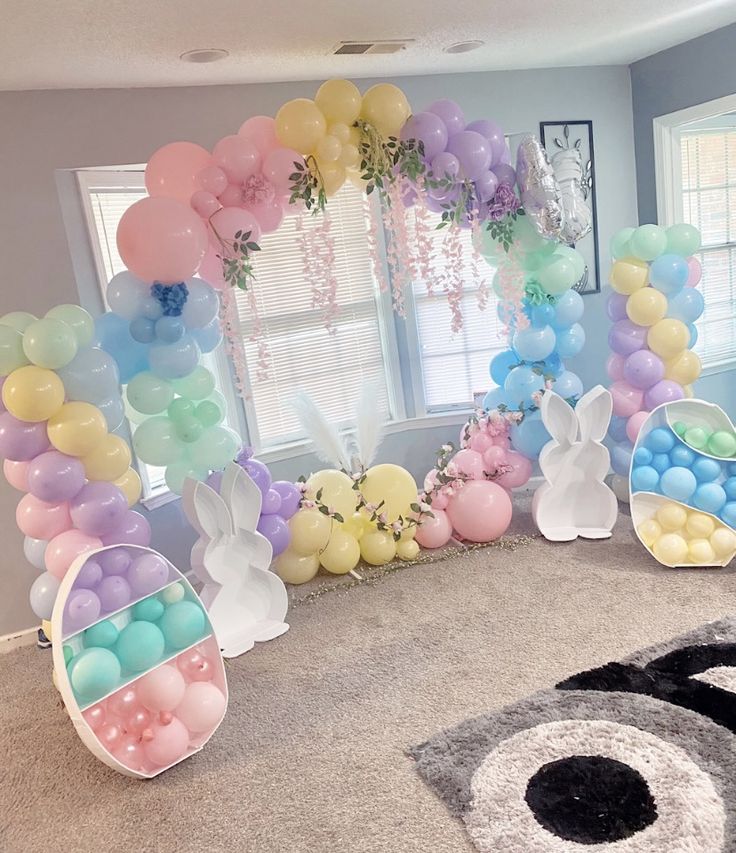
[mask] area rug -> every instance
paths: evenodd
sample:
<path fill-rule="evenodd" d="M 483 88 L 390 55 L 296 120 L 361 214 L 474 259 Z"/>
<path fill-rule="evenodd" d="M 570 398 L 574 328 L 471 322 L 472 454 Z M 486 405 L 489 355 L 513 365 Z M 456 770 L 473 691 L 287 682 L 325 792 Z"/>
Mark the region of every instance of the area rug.
<path fill-rule="evenodd" d="M 736 842 L 736 617 L 708 624 L 674 640 L 641 651 L 626 659 L 581 673 L 512 706 L 464 722 L 409 750 L 420 774 L 465 825 L 474 844 L 481 853 L 572 853 L 579 851 L 630 853 L 735 853 Z"/>

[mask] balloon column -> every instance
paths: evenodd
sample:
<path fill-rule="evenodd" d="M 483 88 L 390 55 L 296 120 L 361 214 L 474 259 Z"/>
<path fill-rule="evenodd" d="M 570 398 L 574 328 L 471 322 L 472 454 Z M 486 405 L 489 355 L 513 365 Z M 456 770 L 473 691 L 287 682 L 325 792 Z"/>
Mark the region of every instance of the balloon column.
<path fill-rule="evenodd" d="M 21 311 L 0 317 L 0 372 L 2 376 L 2 412 L 0 416 L 0 454 L 4 459 L 3 470 L 12 487 L 26 493 L 17 506 L 16 521 L 24 537 L 24 553 L 31 564 L 43 573 L 32 584 L 30 595 L 32 609 L 43 621 L 50 618 L 61 580 L 76 557 L 94 548 L 125 542 L 148 545 L 151 531 L 146 519 L 130 509 L 139 499 L 141 482 L 131 465 L 131 452 L 125 440 L 114 432 L 124 419 L 116 364 L 108 354 L 92 345 L 94 327 L 91 315 L 76 305 L 59 305 L 40 319 Z"/>
<path fill-rule="evenodd" d="M 613 402 L 613 416 L 609 430 L 612 469 L 619 479 L 628 476 L 633 444 L 649 412 L 658 406 L 693 395 L 691 384 L 701 375 L 700 358 L 692 349 L 697 340 L 696 321 L 704 311 L 704 298 L 697 286 L 701 277 L 701 265 L 693 255 L 700 248 L 700 233 L 691 225 L 679 224 L 666 229 L 656 225 L 648 224 L 623 229 L 614 236 L 611 247 L 614 262 L 609 277 L 613 291 L 608 298 L 607 313 L 613 324 L 609 333 L 609 345 L 612 351 L 606 365 Z M 626 493 L 621 480 L 615 480 L 614 488 L 620 496 Z"/>

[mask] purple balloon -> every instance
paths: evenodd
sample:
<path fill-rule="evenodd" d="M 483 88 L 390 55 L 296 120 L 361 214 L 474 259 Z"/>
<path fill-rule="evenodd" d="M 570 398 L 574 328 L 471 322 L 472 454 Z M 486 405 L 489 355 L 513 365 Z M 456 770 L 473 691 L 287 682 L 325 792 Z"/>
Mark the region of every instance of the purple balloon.
<path fill-rule="evenodd" d="M 87 588 L 79 588 L 73 590 L 68 597 L 64 617 L 64 628 L 65 632 L 81 630 L 94 622 L 99 616 L 101 609 L 101 602 L 99 596 Z"/>
<path fill-rule="evenodd" d="M 481 202 L 489 202 L 493 197 L 498 187 L 498 179 L 494 172 L 487 170 L 475 180 L 476 191 Z"/>
<path fill-rule="evenodd" d="M 624 319 L 616 322 L 610 329 L 608 339 L 609 346 L 612 351 L 622 355 L 627 356 L 634 352 L 643 348 L 646 344 L 647 335 L 648 329 L 633 323 L 630 319 Z"/>
<path fill-rule="evenodd" d="M 263 463 L 258 460 L 251 458 L 246 461 L 242 466 L 251 478 L 256 484 L 264 497 L 270 488 L 272 480 L 268 467 Z"/>
<path fill-rule="evenodd" d="M 148 552 L 136 557 L 127 572 L 128 582 L 132 591 L 137 595 L 148 595 L 163 587 L 169 579 L 169 567 L 166 561 L 160 555 Z"/>
<path fill-rule="evenodd" d="M 103 579 L 103 570 L 97 558 L 90 558 L 85 563 L 80 570 L 74 582 L 74 587 L 82 587 L 88 589 L 93 589 Z"/>
<path fill-rule="evenodd" d="M 491 144 L 480 134 L 471 130 L 466 130 L 452 136 L 449 140 L 447 146 L 447 151 L 457 157 L 460 163 L 463 175 L 467 179 L 473 181 L 480 177 L 484 172 L 488 171 L 491 164 Z"/>
<path fill-rule="evenodd" d="M 97 554 L 95 558 L 100 565 L 104 575 L 122 575 L 126 573 L 133 559 L 127 549 L 121 547 L 119 548 L 111 548 Z"/>
<path fill-rule="evenodd" d="M 432 159 L 431 166 L 431 176 L 437 180 L 449 179 L 454 180 L 458 177 L 460 170 L 460 162 L 457 157 L 448 152 L 442 152 Z M 443 188 L 440 193 L 447 191 Z"/>
<path fill-rule="evenodd" d="M 513 187 L 516 181 L 516 173 L 514 168 L 510 164 L 499 163 L 501 164 L 494 165 L 492 170 L 496 176 L 499 184 L 505 184 L 511 187 Z"/>
<path fill-rule="evenodd" d="M 58 503 L 69 500 L 79 493 L 86 481 L 84 466 L 79 459 L 66 455 L 55 450 L 50 450 L 35 457 L 28 466 L 28 491 L 40 500 L 51 503 Z"/>
<path fill-rule="evenodd" d="M 29 461 L 50 448 L 46 429 L 46 422 L 28 422 L 19 420 L 6 411 L 0 414 L 0 456 L 13 461 Z"/>
<path fill-rule="evenodd" d="M 271 515 L 280 513 L 281 505 L 281 497 L 279 493 L 271 487 L 263 496 L 261 511 L 261 515 Z"/>
<path fill-rule="evenodd" d="M 265 515 L 260 518 L 257 526 L 257 530 L 268 539 L 272 546 L 273 550 L 273 556 L 276 557 L 288 547 L 290 540 L 290 530 L 285 520 L 280 515 Z"/>
<path fill-rule="evenodd" d="M 645 347 L 629 355 L 624 364 L 623 371 L 624 378 L 633 387 L 643 390 L 647 390 L 664 378 L 665 366 L 662 359 Z"/>
<path fill-rule="evenodd" d="M 301 500 L 301 492 L 295 484 L 287 481 L 276 481 L 272 483 L 271 488 L 279 494 L 281 498 L 281 506 L 279 513 L 283 518 L 287 520 L 293 516 L 299 508 Z"/>
<path fill-rule="evenodd" d="M 507 148 L 503 131 L 499 125 L 489 120 L 481 119 L 469 123 L 466 128 L 467 131 L 474 131 L 480 134 L 491 144 L 492 164 L 500 164 Z"/>
<path fill-rule="evenodd" d="M 671 380 L 661 380 L 654 385 L 645 393 L 644 400 L 645 406 L 650 410 L 665 403 L 673 402 L 684 398 L 684 392 L 682 386 Z"/>
<path fill-rule="evenodd" d="M 115 530 L 125 517 L 128 511 L 128 505 L 127 500 L 121 490 L 112 483 L 101 481 L 92 481 L 83 487 L 70 503 L 70 515 L 75 527 L 91 536 L 102 536 Z"/>
<path fill-rule="evenodd" d="M 457 103 L 449 99 L 441 99 L 433 102 L 427 109 L 427 111 L 436 115 L 441 119 L 445 126 L 449 137 L 464 130 L 465 126 L 465 118 L 462 110 Z"/>
<path fill-rule="evenodd" d="M 150 545 L 151 533 L 150 523 L 140 514 L 129 509 L 121 521 L 112 531 L 101 537 L 103 545 L 121 545 L 130 544 L 144 546 Z"/>
<path fill-rule="evenodd" d="M 425 159 L 430 160 L 445 149 L 448 139 L 448 130 L 441 118 L 433 112 L 420 112 L 411 116 L 402 128 L 400 136 L 401 140 L 415 139 L 422 142 Z"/>
<path fill-rule="evenodd" d="M 114 611 L 126 606 L 131 601 L 131 590 L 127 580 L 123 577 L 119 575 L 112 575 L 104 577 L 97 587 L 96 592 L 104 612 L 109 612 Z"/>
<path fill-rule="evenodd" d="M 626 306 L 628 299 L 626 295 L 613 292 L 609 295 L 606 304 L 606 310 L 608 318 L 613 322 L 627 319 L 627 315 Z"/>

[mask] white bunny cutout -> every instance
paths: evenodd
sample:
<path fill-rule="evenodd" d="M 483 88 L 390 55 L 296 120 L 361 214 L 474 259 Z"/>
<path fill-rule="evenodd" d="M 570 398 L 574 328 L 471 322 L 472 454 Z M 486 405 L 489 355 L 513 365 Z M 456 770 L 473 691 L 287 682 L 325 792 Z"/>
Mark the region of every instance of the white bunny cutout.
<path fill-rule="evenodd" d="M 561 397 L 552 391 L 548 391 L 543 395 L 540 409 L 543 423 L 552 437 L 540 452 L 539 463 L 546 482 L 535 493 L 532 504 L 533 519 L 546 539 L 553 541 L 571 541 L 577 538 L 601 539 L 610 537 L 617 517 L 618 505 L 614 493 L 603 481 L 609 470 L 610 455 L 602 441 L 606 433 L 612 412 L 612 399 L 609 391 L 598 385 L 581 397 L 574 409 Z"/>
<path fill-rule="evenodd" d="M 279 636 L 288 630 L 288 624 L 284 621 L 288 607 L 288 595 L 282 579 L 268 569 L 273 555 L 270 542 L 255 529 L 260 516 L 262 495 L 258 487 L 239 465 L 231 462 L 224 471 L 219 494 L 205 483 L 186 480 L 182 503 L 188 519 L 200 536 L 191 551 L 192 568 L 203 585 L 200 596 L 207 610 L 224 657 L 236 657 L 253 648 L 255 642 L 263 642 Z"/>

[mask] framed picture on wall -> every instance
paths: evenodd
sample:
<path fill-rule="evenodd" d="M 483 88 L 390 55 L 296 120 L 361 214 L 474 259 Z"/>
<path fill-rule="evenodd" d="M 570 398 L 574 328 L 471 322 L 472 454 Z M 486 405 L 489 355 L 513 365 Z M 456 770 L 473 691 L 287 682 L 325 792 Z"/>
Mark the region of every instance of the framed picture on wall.
<path fill-rule="evenodd" d="M 570 152 L 569 157 L 573 157 L 575 152 L 579 153 L 580 165 L 582 176 L 580 181 L 582 193 L 592 212 L 592 230 L 573 246 L 585 257 L 586 267 L 586 274 L 576 288 L 582 295 L 600 292 L 600 274 L 594 152 L 592 120 L 570 120 L 568 121 L 540 121 L 540 140 L 548 155 L 553 166 L 566 156 L 563 152 Z"/>

